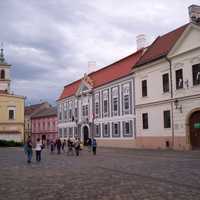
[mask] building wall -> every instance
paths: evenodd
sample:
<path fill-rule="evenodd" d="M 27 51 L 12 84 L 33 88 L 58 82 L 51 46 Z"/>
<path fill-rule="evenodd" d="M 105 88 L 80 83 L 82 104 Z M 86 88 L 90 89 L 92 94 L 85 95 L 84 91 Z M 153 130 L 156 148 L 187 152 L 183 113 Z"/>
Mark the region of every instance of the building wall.
<path fill-rule="evenodd" d="M 36 142 L 37 138 L 38 138 L 42 139 L 43 134 L 44 135 L 46 136 L 46 140 L 54 140 L 58 138 L 57 125 L 57 116 L 49 116 L 51 117 L 34 118 L 31 119 L 32 127 L 32 138 L 34 143 Z"/>
<path fill-rule="evenodd" d="M 12 140 L 19 141 L 23 141 L 24 137 L 24 99 L 23 97 L 19 97 L 12 95 L 0 95 L 0 139 Z M 10 108 L 14 108 L 15 112 L 15 117 L 13 120 L 9 120 L 9 114 L 8 109 Z M 12 134 L 15 132 L 19 132 L 19 134 Z M 9 134 L 6 134 L 6 132 L 9 132 Z M 5 130 L 5 134 L 4 132 Z"/>
<path fill-rule="evenodd" d="M 86 95 L 79 95 L 78 98 L 74 96 L 67 98 L 63 100 L 58 102 L 58 117 L 61 117 L 58 123 L 59 132 L 62 139 L 69 137 L 79 136 L 83 141 L 83 127 L 86 126 L 89 128 L 89 137 L 96 137 L 100 141 L 106 141 L 110 140 L 109 145 L 113 140 L 113 145 L 118 146 L 120 142 L 114 142 L 120 140 L 127 140 L 127 138 L 134 140 L 135 136 L 135 116 L 134 101 L 135 101 L 133 93 L 134 87 L 134 83 L 132 75 L 126 77 L 103 86 L 95 89 L 91 92 L 86 93 Z M 129 99 L 129 112 L 126 113 L 124 110 L 123 101 L 123 88 L 128 86 L 130 98 Z M 108 91 L 108 114 L 105 116 L 103 112 L 103 99 L 104 91 Z M 75 110 L 75 104 L 78 109 L 78 115 L 73 120 L 69 118 L 70 101 L 73 106 L 73 117 Z M 126 122 L 130 122 L 130 130 L 131 134 L 124 136 L 123 125 Z M 113 112 L 113 104 L 111 100 L 115 97 L 112 96 L 115 95 L 118 97 L 118 108 L 117 112 Z M 95 113 L 95 97 L 97 93 L 99 96 L 99 114 L 98 117 Z M 104 136 L 103 131 L 104 124 L 109 123 L 109 136 Z M 88 116 L 82 116 L 82 105 L 88 105 Z M 118 123 L 119 129 L 119 134 L 114 135 L 113 130 L 114 123 Z M 95 126 L 92 125 L 99 125 L 100 129 L 100 133 L 98 136 L 96 135 Z M 65 103 L 67 106 L 67 118 L 63 117 L 65 116 Z M 77 126 L 78 131 L 77 135 L 74 134 Z M 107 142 L 101 142 L 101 144 L 106 146 Z"/>
<path fill-rule="evenodd" d="M 135 76 L 136 94 L 136 107 L 137 129 L 137 146 L 147 148 L 166 148 L 166 141 L 169 141 L 171 147 L 178 149 L 190 149 L 189 131 L 188 124 L 189 116 L 193 110 L 199 109 L 200 105 L 199 103 L 200 95 L 200 85 L 193 85 L 192 65 L 200 63 L 200 43 L 199 38 L 197 41 L 197 29 L 190 28 L 192 29 L 188 31 L 183 36 L 177 45 L 168 56 L 171 62 L 172 70 L 172 95 L 170 84 L 169 87 L 169 92 L 164 93 L 163 88 L 162 75 L 169 72 L 169 80 L 170 78 L 170 63 L 165 59 L 161 59 L 156 62 L 150 63 L 145 66 L 141 67 L 141 70 L 136 71 L 134 75 Z M 176 70 L 180 69 L 183 69 L 183 88 L 179 89 L 176 88 Z M 171 128 L 164 128 L 163 110 L 169 110 L 171 118 Z M 148 113 L 149 129 L 143 129 L 142 113 Z M 147 97 L 142 97 L 142 90 L 141 81 L 145 79 L 147 80 Z M 175 100 L 178 100 L 178 107 L 175 106 Z M 200 30 L 198 30 L 198 35 L 199 37 Z"/>

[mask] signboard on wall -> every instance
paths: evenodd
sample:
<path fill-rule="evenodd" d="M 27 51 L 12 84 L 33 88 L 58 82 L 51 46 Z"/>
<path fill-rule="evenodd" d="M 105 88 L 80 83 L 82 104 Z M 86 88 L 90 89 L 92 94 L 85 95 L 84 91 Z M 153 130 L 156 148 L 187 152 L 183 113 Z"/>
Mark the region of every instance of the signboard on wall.
<path fill-rule="evenodd" d="M 199 129 L 200 129 L 200 122 L 194 124 L 194 128 Z"/>

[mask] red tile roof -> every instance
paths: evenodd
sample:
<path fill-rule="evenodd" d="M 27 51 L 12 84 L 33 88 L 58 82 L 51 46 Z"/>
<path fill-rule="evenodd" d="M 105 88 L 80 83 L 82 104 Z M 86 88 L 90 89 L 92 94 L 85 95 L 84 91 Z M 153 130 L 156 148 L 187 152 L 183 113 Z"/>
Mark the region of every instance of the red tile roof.
<path fill-rule="evenodd" d="M 167 55 L 172 48 L 180 37 L 189 24 L 190 23 L 188 23 L 162 36 L 157 37 L 155 41 L 149 46 L 147 50 L 141 58 L 136 64 L 134 67 L 135 68 L 150 62 L 152 62 Z"/>
<path fill-rule="evenodd" d="M 93 87 L 96 88 L 103 85 L 128 75 L 131 73 L 132 68 L 138 60 L 142 55 L 143 51 L 143 49 L 140 50 L 118 61 L 99 70 L 91 73 L 89 74 L 88 75 L 93 82 Z M 78 80 L 70 84 L 65 86 L 63 91 L 59 98 L 59 100 L 60 100 L 73 95 L 75 94 L 78 88 L 80 83 L 81 83 L 81 79 Z"/>
<path fill-rule="evenodd" d="M 41 107 L 45 102 L 43 102 L 39 104 L 36 104 L 28 106 L 25 107 L 25 115 L 30 115 L 31 114 Z"/>

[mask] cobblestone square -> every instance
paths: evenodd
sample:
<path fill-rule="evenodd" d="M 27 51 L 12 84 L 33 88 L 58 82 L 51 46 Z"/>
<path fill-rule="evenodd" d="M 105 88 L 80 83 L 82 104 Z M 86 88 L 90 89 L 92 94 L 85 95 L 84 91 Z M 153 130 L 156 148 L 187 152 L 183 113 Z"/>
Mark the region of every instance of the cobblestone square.
<path fill-rule="evenodd" d="M 56 154 L 52 155 L 46 150 L 42 152 L 42 163 L 35 163 L 35 155 L 32 162 L 29 166 L 26 162 L 26 159 L 22 148 L 0 148 L 0 200 L 60 200 L 58 199 L 81 200 L 155 200 L 200 200 L 200 151 L 192 151 L 180 152 L 176 151 L 146 150 L 117 149 L 99 148 L 96 156 L 94 156 L 86 150 L 82 150 L 80 157 L 69 156 L 65 153 L 60 155 Z"/>

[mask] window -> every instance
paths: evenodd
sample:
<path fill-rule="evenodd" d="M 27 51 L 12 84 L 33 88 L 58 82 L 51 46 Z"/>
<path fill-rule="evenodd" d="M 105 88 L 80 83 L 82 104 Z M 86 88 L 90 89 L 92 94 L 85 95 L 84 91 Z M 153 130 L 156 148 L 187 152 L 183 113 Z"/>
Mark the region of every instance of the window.
<path fill-rule="evenodd" d="M 59 108 L 59 120 L 62 120 L 62 105 L 60 103 Z"/>
<path fill-rule="evenodd" d="M 183 73 L 182 69 L 178 69 L 180 70 L 176 70 L 176 89 L 182 89 L 183 87 Z"/>
<path fill-rule="evenodd" d="M 101 135 L 101 133 L 100 124 L 95 124 L 95 137 L 100 137 Z"/>
<path fill-rule="evenodd" d="M 69 137 L 73 137 L 73 128 L 71 127 L 69 127 Z"/>
<path fill-rule="evenodd" d="M 69 118 L 71 121 L 72 117 L 72 109 L 70 107 L 69 112 Z"/>
<path fill-rule="evenodd" d="M 106 114 L 108 111 L 108 100 L 106 98 L 106 101 L 105 99 L 103 103 L 105 104 L 103 104 L 104 108 L 104 113 Z"/>
<path fill-rule="evenodd" d="M 112 123 L 112 137 L 120 137 L 120 122 L 116 123 Z"/>
<path fill-rule="evenodd" d="M 48 124 L 47 127 L 48 125 L 48 130 L 50 130 L 50 122 L 48 120 Z"/>
<path fill-rule="evenodd" d="M 64 119 L 67 119 L 67 103 L 64 103 Z"/>
<path fill-rule="evenodd" d="M 9 111 L 8 115 L 9 113 L 9 120 L 15 120 L 15 109 L 13 108 L 9 108 L 8 113 Z"/>
<path fill-rule="evenodd" d="M 112 114 L 117 115 L 118 107 L 118 98 L 113 98 L 113 111 L 114 113 Z"/>
<path fill-rule="evenodd" d="M 142 116 L 143 125 L 143 129 L 148 129 L 148 113 L 143 113 Z"/>
<path fill-rule="evenodd" d="M 163 83 L 163 92 L 166 93 L 164 92 L 169 92 L 169 74 L 167 73 L 162 75 Z"/>
<path fill-rule="evenodd" d="M 96 118 L 100 117 L 100 106 L 99 101 L 100 103 L 99 97 L 99 93 L 95 94 L 95 116 Z"/>
<path fill-rule="evenodd" d="M 74 127 L 74 137 L 79 137 L 78 133 L 77 129 L 78 131 L 77 127 Z"/>
<path fill-rule="evenodd" d="M 109 123 L 105 123 L 107 124 L 103 124 L 103 137 L 110 137 L 110 133 L 109 130 L 110 132 L 109 127 Z"/>
<path fill-rule="evenodd" d="M 131 89 L 130 91 L 131 86 L 130 82 L 125 84 L 124 84 L 122 88 L 123 96 L 123 114 L 130 114 L 130 107 L 131 109 L 130 102 L 131 104 L 130 97 L 130 93 Z"/>
<path fill-rule="evenodd" d="M 0 78 L 3 79 L 5 79 L 5 71 L 3 70 L 1 70 Z"/>
<path fill-rule="evenodd" d="M 171 128 L 171 122 L 170 115 L 170 111 L 168 110 L 163 112 L 164 116 L 164 128 Z"/>
<path fill-rule="evenodd" d="M 142 97 L 146 97 L 147 95 L 147 80 L 142 80 Z"/>
<path fill-rule="evenodd" d="M 88 105 L 83 105 L 82 108 L 82 114 L 84 117 L 88 116 Z"/>
<path fill-rule="evenodd" d="M 63 137 L 62 134 L 62 128 L 59 128 L 59 137 L 62 138 Z"/>
<path fill-rule="evenodd" d="M 45 130 L 45 122 L 43 122 L 43 130 Z"/>
<path fill-rule="evenodd" d="M 98 117 L 99 117 L 99 102 L 95 102 L 95 116 Z"/>
<path fill-rule="evenodd" d="M 124 95 L 124 108 L 125 110 L 129 110 L 129 95 Z"/>
<path fill-rule="evenodd" d="M 53 130 L 55 130 L 56 126 L 55 125 L 55 121 L 53 121 Z"/>
<path fill-rule="evenodd" d="M 75 107 L 74 113 L 76 120 L 78 116 L 78 111 L 77 107 Z"/>
<path fill-rule="evenodd" d="M 199 85 L 200 83 L 200 64 L 197 64 L 192 66 L 193 78 L 193 85 Z"/>
<path fill-rule="evenodd" d="M 67 128 L 64 128 L 64 138 L 67 138 Z"/>
<path fill-rule="evenodd" d="M 131 120 L 127 120 L 129 121 L 124 121 L 123 124 L 123 136 L 125 137 L 129 137 L 133 136 L 133 126 L 132 128 L 133 124 L 133 121 Z"/>
<path fill-rule="evenodd" d="M 103 91 L 103 116 L 106 117 L 108 116 L 108 109 L 109 111 L 108 106 L 109 106 L 108 103 L 108 90 L 104 90 L 106 91 Z"/>

